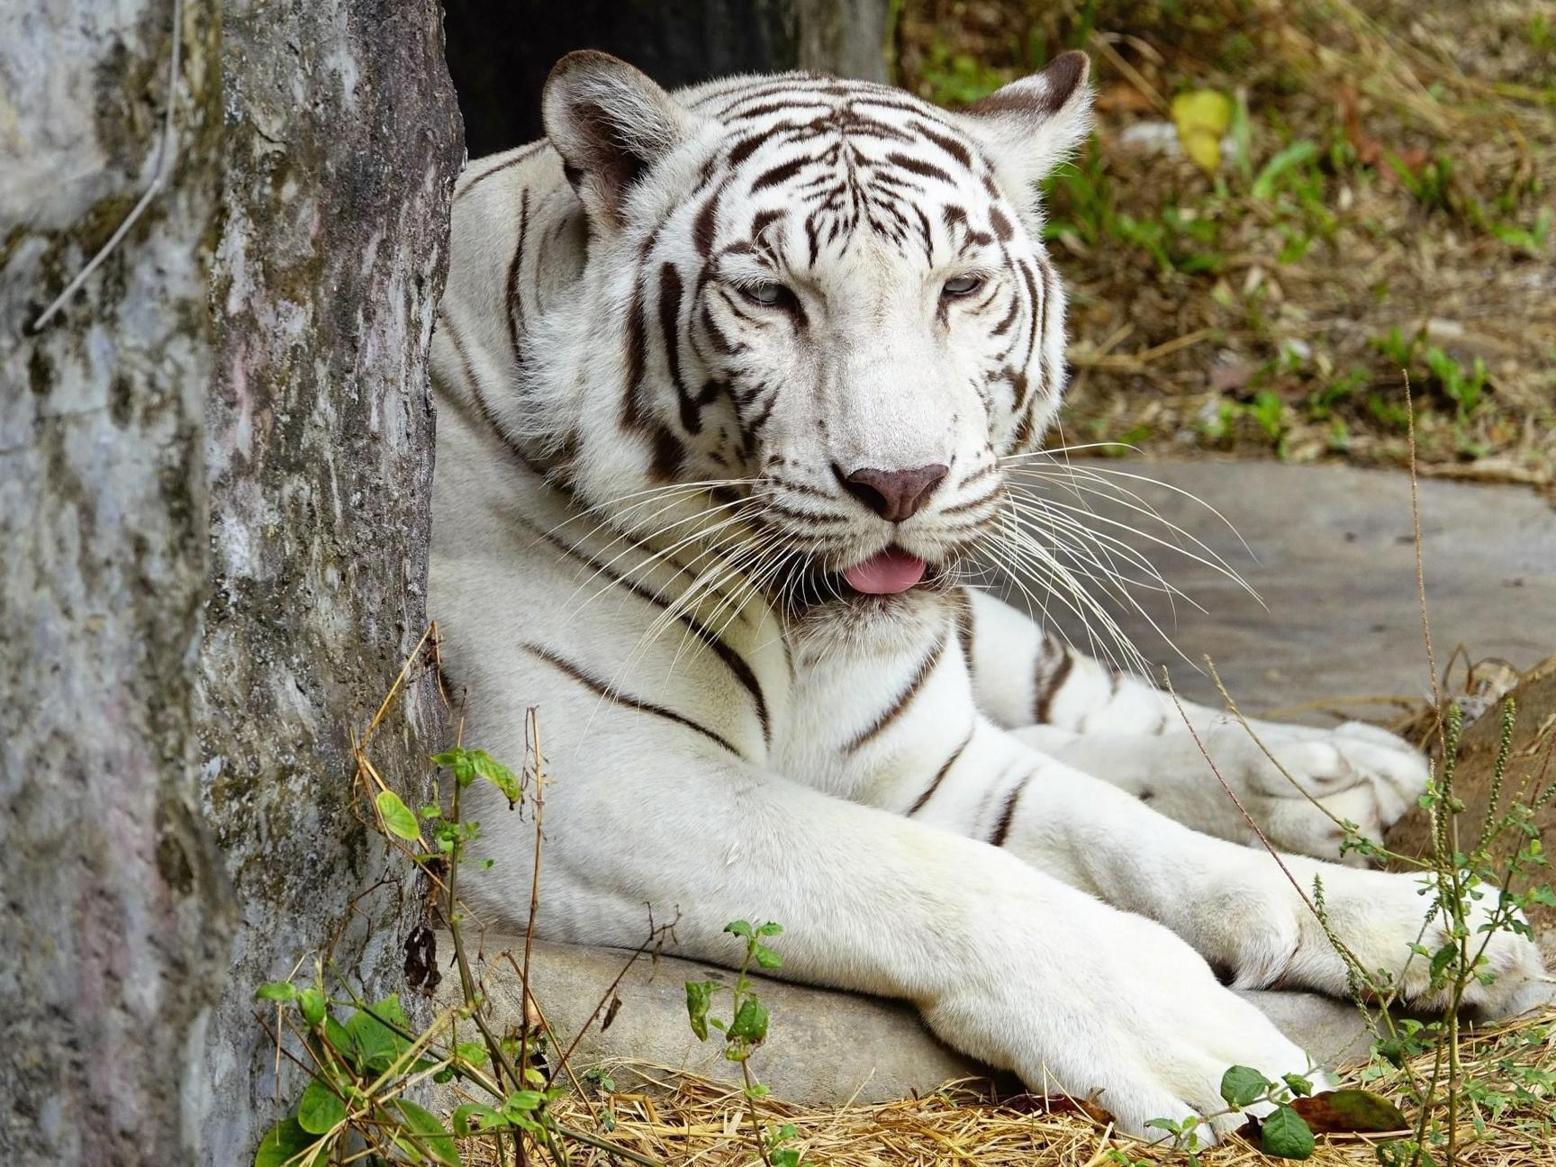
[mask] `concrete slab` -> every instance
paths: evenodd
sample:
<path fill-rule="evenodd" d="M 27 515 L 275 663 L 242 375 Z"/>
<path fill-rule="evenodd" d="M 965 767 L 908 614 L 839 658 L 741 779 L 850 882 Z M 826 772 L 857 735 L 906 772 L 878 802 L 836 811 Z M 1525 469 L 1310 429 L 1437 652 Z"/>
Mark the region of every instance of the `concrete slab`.
<path fill-rule="evenodd" d="M 752 976 L 772 1019 L 768 1040 L 752 1058 L 752 1072 L 783 1101 L 832 1106 L 851 1100 L 868 1103 L 931 1093 L 953 1079 L 991 1077 L 990 1069 L 947 1048 L 926 1029 L 912 1008 L 902 1003 Z M 531 991 L 556 1037 L 549 1064 L 581 1034 L 569 1063 L 577 1075 L 602 1064 L 610 1066 L 619 1089 L 653 1085 L 657 1066 L 736 1084 L 741 1080 L 740 1067 L 722 1058 L 717 1032 L 701 1043 L 688 1026 L 684 985 L 688 979 L 732 984 L 736 974 L 724 968 L 667 957 L 638 959 L 613 991 L 620 1001 L 606 1029 L 597 1011 L 632 954 L 624 950 L 535 942 L 531 960 Z M 1366 1055 L 1366 1027 L 1354 1006 L 1302 992 L 1252 992 L 1243 994 L 1316 1059 L 1328 1064 Z M 481 946 L 490 960 L 486 985 L 492 1020 L 502 1032 L 521 1023 L 520 985 L 509 964 L 494 959 L 504 948 L 521 955 L 522 938 L 486 935 Z M 446 975 L 437 995 L 440 1007 L 458 1002 L 458 977 Z M 452 953 L 450 938 L 439 935 L 439 953 Z M 1012 1076 L 1004 1084 L 1014 1091 L 1021 1088 Z"/>
<path fill-rule="evenodd" d="M 1409 477 L 1401 472 L 1263 462 L 1078 461 L 1084 472 L 1145 475 L 1202 498 L 1227 518 L 1248 547 L 1211 510 L 1171 490 L 1125 478 L 1116 479 L 1223 557 L 1258 591 L 1267 608 L 1213 571 L 1140 537 L 1100 523 L 1097 527 L 1149 555 L 1168 579 L 1205 607 L 1201 613 L 1178 601 L 1176 615 L 1163 596 L 1136 590 L 1141 605 L 1195 665 L 1208 652 L 1241 706 L 1249 713 L 1346 696 L 1424 696 L 1430 687 L 1419 619 Z M 1431 625 L 1440 668 L 1459 644 L 1475 659 L 1497 656 L 1525 669 L 1556 652 L 1556 507 L 1527 489 L 1429 480 L 1420 483 L 1422 541 Z M 1174 683 L 1186 696 L 1219 704 L 1209 679 L 1195 675 L 1138 613 L 1118 611 L 1118 620 L 1148 661 L 1171 666 Z M 1100 516 L 1139 523 L 1140 516 L 1089 497 Z M 1044 492 L 1075 505 L 1077 498 L 1050 484 Z M 1085 643 L 1076 620 L 1060 621 L 1081 646 Z M 1145 531 L 1171 538 L 1162 526 L 1145 519 Z M 1353 713 L 1366 714 L 1368 705 L 1352 704 Z"/>

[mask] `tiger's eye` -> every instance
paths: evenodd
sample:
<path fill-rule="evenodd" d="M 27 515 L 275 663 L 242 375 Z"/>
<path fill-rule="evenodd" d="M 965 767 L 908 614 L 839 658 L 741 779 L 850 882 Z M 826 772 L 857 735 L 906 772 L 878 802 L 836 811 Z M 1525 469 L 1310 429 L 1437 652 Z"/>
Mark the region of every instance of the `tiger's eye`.
<path fill-rule="evenodd" d="M 783 284 L 772 281 L 766 281 L 742 286 L 741 291 L 749 299 L 758 304 L 771 307 L 781 305 L 790 293 Z"/>
<path fill-rule="evenodd" d="M 944 295 L 958 297 L 970 295 L 983 286 L 984 281 L 982 277 L 971 275 L 950 278 L 944 283 L 942 291 Z"/>

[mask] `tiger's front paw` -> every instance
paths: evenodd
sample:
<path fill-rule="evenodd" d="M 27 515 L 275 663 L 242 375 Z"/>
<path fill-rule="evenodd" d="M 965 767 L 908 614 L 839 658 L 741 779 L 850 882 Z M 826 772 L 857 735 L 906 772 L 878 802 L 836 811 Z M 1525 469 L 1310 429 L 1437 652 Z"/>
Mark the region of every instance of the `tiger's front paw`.
<path fill-rule="evenodd" d="M 1231 1065 L 1251 1066 L 1273 1081 L 1294 1073 L 1328 1086 L 1331 1080 L 1259 1010 L 1219 983 L 1205 961 L 1179 938 L 1151 920 L 1087 904 L 1084 922 L 1076 931 L 1060 928 L 1053 913 L 1045 914 L 1041 957 L 1018 960 L 992 977 L 964 976 L 952 991 L 926 1007 L 925 1018 L 945 1039 L 992 1064 L 1015 1070 L 1034 1092 L 1090 1099 L 1109 1113 L 1120 1131 L 1156 1142 L 1164 1137 L 1153 1121 L 1206 1119 L 1197 1136 L 1207 1144 L 1244 1123 L 1242 1113 L 1229 1113 L 1220 1093 L 1221 1078 Z M 1033 975 L 1039 961 L 1055 958 L 1057 978 L 1043 982 Z M 1020 934 L 1009 928 L 1002 937 L 1011 956 L 1019 955 Z"/>
<path fill-rule="evenodd" d="M 1266 857 L 1250 859 L 1239 873 L 1227 875 L 1223 899 L 1205 906 L 1215 919 L 1216 940 L 1205 948 L 1223 953 L 1218 961 L 1231 970 L 1238 987 L 1305 988 L 1345 997 L 1356 987 L 1422 1009 L 1442 1009 L 1455 998 L 1455 966 L 1447 949 L 1455 929 L 1437 901 L 1428 875 L 1352 870 L 1287 856 L 1283 873 Z M 1516 1015 L 1541 999 L 1548 982 L 1537 947 L 1517 927 L 1525 922 L 1500 908 L 1497 888 L 1475 884 L 1465 889 L 1464 937 L 1472 967 L 1465 968 L 1458 1002 L 1490 1018 Z M 1323 919 L 1293 890 L 1292 881 L 1316 900 L 1315 881 L 1322 884 Z"/>
<path fill-rule="evenodd" d="M 1332 729 L 1320 730 L 1290 726 L 1255 726 L 1268 755 L 1250 739 L 1239 752 L 1247 767 L 1246 779 L 1257 806 L 1248 809 L 1272 843 L 1281 849 L 1360 866 L 1368 865 L 1366 855 L 1354 849 L 1343 849 L 1349 822 L 1360 836 L 1381 845 L 1385 831 L 1411 808 L 1427 787 L 1428 769 L 1425 758 L 1403 739 L 1366 723 L 1350 722 Z"/>

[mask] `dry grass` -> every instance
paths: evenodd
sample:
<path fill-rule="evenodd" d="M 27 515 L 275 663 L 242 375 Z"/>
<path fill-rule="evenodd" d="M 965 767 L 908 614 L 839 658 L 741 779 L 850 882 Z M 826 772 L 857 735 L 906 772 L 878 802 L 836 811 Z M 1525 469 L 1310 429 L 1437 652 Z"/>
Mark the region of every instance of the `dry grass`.
<path fill-rule="evenodd" d="M 1556 156 L 1556 2 L 1547 0 L 1416 3 L 1394 0 L 905 0 L 897 27 L 898 71 L 902 84 L 953 105 L 1029 70 L 1066 45 L 1085 47 L 1095 62 L 1100 94 L 1097 144 L 1049 190 L 1051 245 L 1072 293 L 1072 389 L 1067 425 L 1072 440 L 1126 440 L 1162 453 L 1197 446 L 1245 454 L 1403 465 L 1407 457 L 1401 367 L 1408 367 L 1418 392 L 1421 473 L 1548 485 L 1556 481 L 1551 439 L 1556 419 L 1556 236 L 1549 182 Z M 1246 113 L 1217 174 L 1208 177 L 1175 150 L 1167 108 L 1173 95 L 1201 87 L 1227 94 Z M 1446 361 L 1473 381 L 1478 359 L 1484 368 L 1484 390 L 1468 409 Z M 1260 184 L 1270 162 L 1294 146 L 1311 151 L 1307 159 Z M 1140 133 L 1155 128 L 1157 146 L 1141 145 Z"/>
<path fill-rule="evenodd" d="M 1105 1125 L 1078 1112 L 1043 1113 L 1022 1102 L 997 1104 L 976 1084 L 961 1083 L 928 1097 L 876 1105 L 806 1109 L 767 1099 L 760 1108 L 768 1125 L 793 1124 L 797 1136 L 789 1145 L 801 1149 L 808 1163 L 833 1167 L 963 1164 L 984 1167 L 1099 1167 L 1104 1164 L 1184 1162 L 1185 1154 L 1115 1136 Z M 611 1116 L 610 1140 L 666 1164 L 722 1167 L 754 1163 L 746 1104 L 737 1088 L 634 1063 L 632 1072 L 661 1084 L 652 1094 L 606 1094 L 589 1104 L 573 1096 L 554 1106 L 555 1115 L 570 1126 L 593 1128 L 593 1112 Z M 1551 1167 L 1556 1158 L 1549 1091 L 1544 1098 L 1513 1104 L 1494 1115 L 1482 1104 L 1462 1131 L 1461 1167 Z M 1461 1045 L 1467 1076 L 1487 1083 L 1556 1078 L 1556 1007 L 1500 1029 L 1470 1033 Z M 1311 1163 L 1331 1167 L 1376 1167 L 1378 1144 L 1390 1141 L 1387 1135 L 1322 1135 Z M 1358 1066 L 1346 1071 L 1347 1084 L 1361 1084 L 1394 1097 L 1412 1118 L 1402 1087 L 1407 1072 L 1421 1078 L 1430 1074 L 1430 1057 L 1377 1077 Z M 1272 1161 L 1241 1137 L 1200 1155 L 1205 1167 Z M 608 1153 L 582 1146 L 572 1148 L 573 1167 L 612 1163 Z M 496 1166 L 488 1152 L 468 1157 L 466 1162 Z"/>

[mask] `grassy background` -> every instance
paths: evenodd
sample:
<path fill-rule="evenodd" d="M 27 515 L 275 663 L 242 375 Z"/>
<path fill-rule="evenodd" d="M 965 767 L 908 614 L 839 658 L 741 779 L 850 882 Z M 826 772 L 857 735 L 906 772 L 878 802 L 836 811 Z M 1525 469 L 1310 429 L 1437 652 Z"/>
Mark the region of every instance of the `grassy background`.
<path fill-rule="evenodd" d="M 1071 46 L 1089 51 L 1099 92 L 1097 133 L 1087 149 L 1048 183 L 1049 243 L 1071 291 L 1072 388 L 1064 435 L 1069 442 L 1127 441 L 1155 454 L 1211 450 L 1243 455 L 1398 465 L 1407 460 L 1405 370 L 1415 393 L 1422 473 L 1554 486 L 1556 482 L 1556 169 L 1556 0 L 1367 0 L 897 0 L 892 40 L 898 83 L 951 107 L 972 101 Z M 1231 113 L 1217 168 L 1210 174 L 1182 154 L 1173 120 L 1173 98 L 1200 89 L 1220 94 Z"/>

